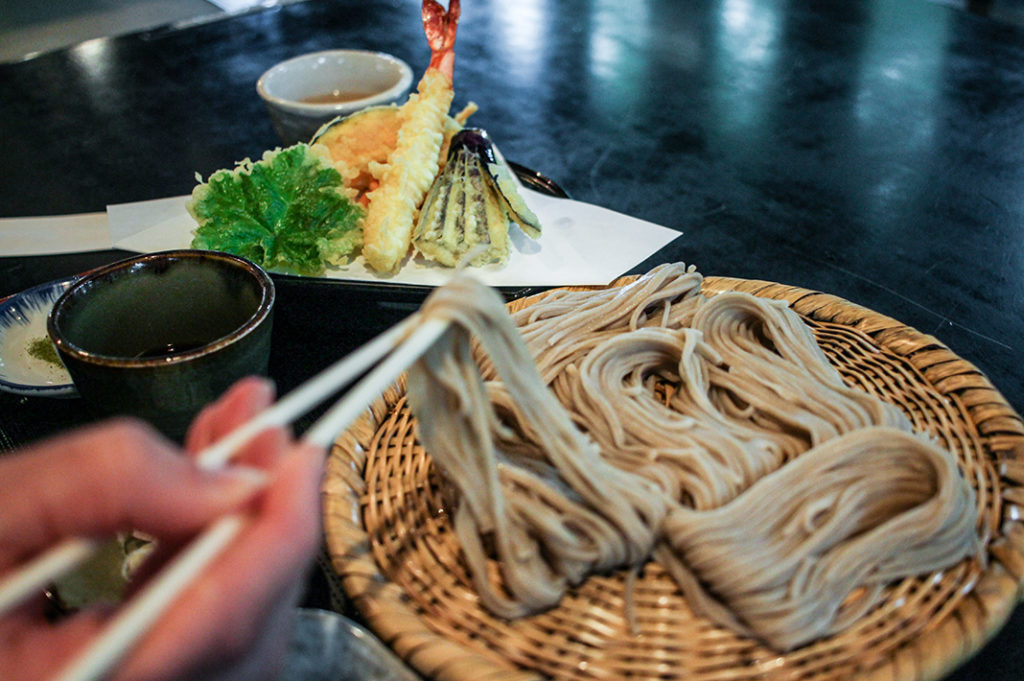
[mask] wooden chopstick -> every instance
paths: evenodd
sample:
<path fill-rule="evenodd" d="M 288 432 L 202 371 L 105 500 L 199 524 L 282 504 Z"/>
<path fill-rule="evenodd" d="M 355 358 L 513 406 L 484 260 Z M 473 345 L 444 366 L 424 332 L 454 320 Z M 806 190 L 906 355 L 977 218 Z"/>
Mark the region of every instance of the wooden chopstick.
<path fill-rule="evenodd" d="M 206 468 L 217 468 L 225 465 L 239 448 L 259 433 L 270 427 L 286 425 L 342 388 L 393 349 L 420 319 L 419 313 L 414 313 L 307 381 L 251 420 L 239 427 L 217 442 L 198 453 L 196 459 L 199 466 Z"/>
<path fill-rule="evenodd" d="M 246 518 L 240 514 L 232 514 L 218 520 L 196 538 L 135 597 L 126 606 L 85 652 L 70 663 L 57 677 L 57 681 L 92 681 L 106 674 L 152 626 L 185 588 L 221 553 L 226 549 L 245 526 Z M 446 320 L 428 319 L 349 391 L 308 430 L 302 439 L 326 449 L 365 410 L 371 402 L 390 385 L 449 328 Z M 318 395 L 313 404 L 321 402 L 339 389 L 339 381 L 351 371 L 361 372 L 351 367 L 341 369 L 344 360 L 303 385 L 303 397 L 279 410 L 287 414 Z M 360 357 L 362 369 L 366 367 L 368 357 L 379 358 L 403 336 L 411 321 L 407 320 L 399 325 L 404 332 L 385 333 L 391 344 L 383 342 Z M 277 421 L 278 416 L 262 418 L 263 412 L 250 422 L 265 423 L 262 427 L 244 425 L 251 437 Z M 320 379 L 328 373 L 332 380 Z M 305 388 L 312 383 L 315 388 Z"/>
<path fill-rule="evenodd" d="M 90 538 L 73 537 L 62 542 L 43 553 L 9 577 L 0 582 L 0 615 L 23 602 L 28 596 L 41 594 L 46 586 L 95 554 L 99 547 L 99 542 Z"/>
<path fill-rule="evenodd" d="M 409 337 L 408 341 L 401 344 L 363 380 L 358 383 L 340 400 L 319 418 L 307 431 L 303 439 L 324 448 L 329 447 L 340 433 L 347 429 L 369 405 L 411 365 L 434 344 L 449 326 L 448 320 L 426 319 Z"/>
<path fill-rule="evenodd" d="M 299 386 L 283 398 L 217 442 L 198 453 L 196 457 L 197 466 L 212 469 L 224 466 L 241 446 L 268 428 L 289 423 L 347 384 L 393 348 L 420 319 L 419 313 L 414 313 Z M 49 585 L 95 554 L 101 543 L 93 539 L 76 537 L 67 539 L 41 554 L 18 570 L 15 574 L 0 580 L 0 615 L 31 597 L 40 593 Z"/>
<path fill-rule="evenodd" d="M 110 624 L 84 652 L 75 658 L 56 677 L 56 681 L 93 681 L 106 675 L 159 618 L 189 584 L 228 546 L 244 527 L 246 520 L 243 514 L 230 514 L 217 520 L 199 535 L 170 561 L 146 588 L 128 602 Z"/>

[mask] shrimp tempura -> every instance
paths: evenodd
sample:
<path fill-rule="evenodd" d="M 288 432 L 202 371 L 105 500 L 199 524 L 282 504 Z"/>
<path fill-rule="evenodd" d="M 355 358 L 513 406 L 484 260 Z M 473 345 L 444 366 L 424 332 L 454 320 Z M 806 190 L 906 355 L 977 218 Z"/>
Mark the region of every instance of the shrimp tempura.
<path fill-rule="evenodd" d="M 385 164 L 371 164 L 371 171 L 379 181 L 378 186 L 366 195 L 369 203 L 363 226 L 364 233 L 363 254 L 370 267 L 380 272 L 394 272 L 408 252 L 417 211 L 437 174 L 447 115 L 453 99 L 453 83 L 454 43 L 460 9 L 459 0 L 450 0 L 447 12 L 434 0 L 424 0 L 422 7 L 424 30 L 432 52 L 431 60 L 416 90 L 402 107 L 402 123 L 398 133 L 397 145 Z"/>

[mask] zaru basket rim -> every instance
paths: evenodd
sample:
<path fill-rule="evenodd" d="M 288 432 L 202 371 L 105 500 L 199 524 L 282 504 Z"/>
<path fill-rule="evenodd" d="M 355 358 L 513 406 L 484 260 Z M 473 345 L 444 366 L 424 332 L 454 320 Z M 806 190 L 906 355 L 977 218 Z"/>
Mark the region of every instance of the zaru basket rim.
<path fill-rule="evenodd" d="M 453 681 L 544 679 L 688 679 L 734 681 L 757 678 L 928 681 L 942 677 L 982 647 L 1001 628 L 1021 597 L 1024 580 L 1024 528 L 1017 509 L 1024 504 L 1024 422 L 982 373 L 933 337 L 836 296 L 766 281 L 706 276 L 703 292 L 739 291 L 786 301 L 810 324 L 820 344 L 846 379 L 901 406 L 918 428 L 930 429 L 955 455 L 978 495 L 978 519 L 988 556 L 984 566 L 970 560 L 943 572 L 907 579 L 893 586 L 885 601 L 846 631 L 782 655 L 720 628 L 690 610 L 672 581 L 657 565 L 649 565 L 638 575 L 621 572 L 591 577 L 573 589 L 550 611 L 510 623 L 491 616 L 478 603 L 461 562 L 428 457 L 414 438 L 402 380 L 378 399 L 364 417 L 338 440 L 330 453 L 323 491 L 327 552 L 344 594 L 376 635 L 426 678 Z M 513 311 L 534 303 L 551 291 L 509 303 Z M 635 613 L 635 630 L 626 618 L 627 600 Z M 611 285 L 619 286 L 636 279 L 626 276 Z"/>

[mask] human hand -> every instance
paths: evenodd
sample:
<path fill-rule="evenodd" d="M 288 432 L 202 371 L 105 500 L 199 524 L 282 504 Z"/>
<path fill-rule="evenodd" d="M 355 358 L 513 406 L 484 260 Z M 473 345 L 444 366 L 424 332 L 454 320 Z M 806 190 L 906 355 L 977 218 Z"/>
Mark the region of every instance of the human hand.
<path fill-rule="evenodd" d="M 296 443 L 284 429 L 273 429 L 258 436 L 234 460 L 242 465 L 215 472 L 198 470 L 177 448 L 137 421 L 114 421 L 58 437 L 0 460 L 0 496 L 6 503 L 0 522 L 0 575 L 67 536 L 106 536 L 118 531 L 139 530 L 159 538 L 158 562 L 219 516 L 233 510 L 244 510 L 251 519 L 233 545 L 183 594 L 111 675 L 116 679 L 268 679 L 283 656 L 290 618 L 319 540 L 319 484 L 323 453 L 318 448 Z M 41 602 L 29 603 L 0 620 L 0 668 L 11 681 L 51 677 L 92 640 L 113 614 L 107 609 L 88 609 L 53 625 L 45 621 Z M 198 416 L 186 440 L 186 449 L 195 454 L 271 403 L 274 392 L 267 382 L 247 378 Z"/>

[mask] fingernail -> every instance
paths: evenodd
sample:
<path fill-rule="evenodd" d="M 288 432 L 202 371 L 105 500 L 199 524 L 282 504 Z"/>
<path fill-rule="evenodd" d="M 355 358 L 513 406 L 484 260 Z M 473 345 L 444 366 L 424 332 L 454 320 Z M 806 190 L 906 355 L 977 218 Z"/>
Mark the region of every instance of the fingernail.
<path fill-rule="evenodd" d="M 265 394 L 266 398 L 272 401 L 276 395 L 276 382 L 268 377 L 258 376 L 254 377 L 258 380 L 258 385 L 260 385 Z"/>

